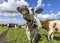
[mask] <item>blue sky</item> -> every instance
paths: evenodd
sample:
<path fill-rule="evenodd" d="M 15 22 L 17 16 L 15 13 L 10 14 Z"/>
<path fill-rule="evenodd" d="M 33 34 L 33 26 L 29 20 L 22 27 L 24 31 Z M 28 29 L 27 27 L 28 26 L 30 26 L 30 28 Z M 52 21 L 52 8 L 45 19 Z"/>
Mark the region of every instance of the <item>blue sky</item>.
<path fill-rule="evenodd" d="M 24 21 L 22 14 L 19 13 L 16 9 L 17 7 L 22 5 L 26 5 L 30 7 L 33 7 L 36 11 L 36 9 L 41 8 L 43 9 L 43 12 L 35 16 L 39 19 L 56 19 L 60 18 L 60 0 L 19 0 L 21 1 L 17 0 L 0 0 L 0 23 L 4 23 L 4 24 L 8 23 L 12 23 L 23 24 L 25 23 L 25 19 Z"/>

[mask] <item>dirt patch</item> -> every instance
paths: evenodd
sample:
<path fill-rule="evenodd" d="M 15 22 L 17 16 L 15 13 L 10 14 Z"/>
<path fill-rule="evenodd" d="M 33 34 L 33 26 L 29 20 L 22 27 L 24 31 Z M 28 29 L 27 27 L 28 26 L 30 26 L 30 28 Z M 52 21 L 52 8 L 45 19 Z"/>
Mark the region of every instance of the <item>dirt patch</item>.
<path fill-rule="evenodd" d="M 3 32 L 0 36 L 0 43 L 9 43 L 5 38 L 6 35 L 9 30 L 8 28 L 7 30 Z"/>

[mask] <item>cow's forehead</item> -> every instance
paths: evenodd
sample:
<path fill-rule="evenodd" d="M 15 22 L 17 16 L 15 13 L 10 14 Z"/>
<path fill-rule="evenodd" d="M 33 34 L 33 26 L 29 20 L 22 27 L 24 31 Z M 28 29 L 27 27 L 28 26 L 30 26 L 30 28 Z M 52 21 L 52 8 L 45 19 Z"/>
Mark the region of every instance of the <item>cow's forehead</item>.
<path fill-rule="evenodd" d="M 26 7 L 30 10 L 34 8 L 30 7 L 24 5 L 20 7 L 22 8 Z"/>
<path fill-rule="evenodd" d="M 31 13 L 33 8 L 31 7 L 30 7 L 28 9 Z"/>
<path fill-rule="evenodd" d="M 30 14 L 33 14 L 34 12 L 34 10 L 32 11 L 33 8 L 31 7 L 28 8 Z"/>
<path fill-rule="evenodd" d="M 32 7 L 28 7 L 29 10 L 34 9 Z"/>

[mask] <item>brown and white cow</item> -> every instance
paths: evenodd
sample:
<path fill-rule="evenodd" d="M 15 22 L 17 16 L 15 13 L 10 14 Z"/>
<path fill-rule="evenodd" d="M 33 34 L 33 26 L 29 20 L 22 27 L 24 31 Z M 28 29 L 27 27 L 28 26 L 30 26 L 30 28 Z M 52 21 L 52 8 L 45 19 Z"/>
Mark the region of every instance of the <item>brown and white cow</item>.
<path fill-rule="evenodd" d="M 17 7 L 17 9 L 23 16 L 23 17 L 27 22 L 25 26 L 26 26 L 26 34 L 29 41 L 29 43 L 32 43 L 30 42 L 35 43 L 35 39 L 38 33 L 39 26 L 40 27 L 41 27 L 40 23 L 38 19 L 34 18 L 34 15 L 39 13 L 43 11 L 42 10 L 41 8 L 36 11 L 34 11 L 34 9 L 30 7 L 23 5 L 21 7 Z"/>
<path fill-rule="evenodd" d="M 54 20 L 52 21 L 47 21 L 42 23 L 42 28 L 45 28 L 48 32 L 48 39 L 49 41 L 53 40 L 53 34 L 56 32 L 60 32 L 60 20 Z"/>

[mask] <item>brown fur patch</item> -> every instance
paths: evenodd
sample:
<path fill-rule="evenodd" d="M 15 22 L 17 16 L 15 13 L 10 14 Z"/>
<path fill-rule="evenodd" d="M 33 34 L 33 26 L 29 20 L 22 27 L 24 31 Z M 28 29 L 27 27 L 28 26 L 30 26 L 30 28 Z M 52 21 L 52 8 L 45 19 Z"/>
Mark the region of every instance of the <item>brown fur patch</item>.
<path fill-rule="evenodd" d="M 56 23 L 54 23 L 53 26 L 54 29 L 56 27 Z"/>
<path fill-rule="evenodd" d="M 58 28 L 55 28 L 55 31 L 58 31 Z"/>
<path fill-rule="evenodd" d="M 57 29 L 56 26 L 58 24 L 54 23 L 53 25 L 53 29 L 54 27 L 55 31 L 58 31 L 58 27 Z"/>
<path fill-rule="evenodd" d="M 50 30 L 49 27 L 49 22 L 47 21 L 42 23 L 42 28 L 45 28 L 48 32 Z"/>

